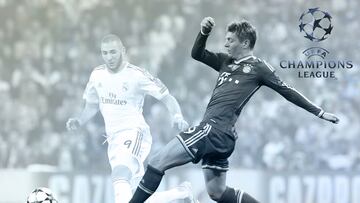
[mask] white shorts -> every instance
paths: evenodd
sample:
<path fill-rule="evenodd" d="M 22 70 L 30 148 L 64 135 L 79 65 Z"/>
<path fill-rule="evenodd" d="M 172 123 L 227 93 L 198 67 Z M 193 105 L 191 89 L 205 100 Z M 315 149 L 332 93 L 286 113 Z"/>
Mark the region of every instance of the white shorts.
<path fill-rule="evenodd" d="M 132 172 L 132 176 L 134 180 L 138 179 L 144 175 L 144 167 L 143 163 L 147 157 L 150 152 L 151 148 L 152 140 L 149 127 L 142 128 L 126 129 L 113 134 L 108 136 L 108 156 L 111 167 L 113 170 L 116 166 L 123 165 L 128 166 Z M 135 158 L 138 164 L 135 168 L 133 164 L 128 164 L 132 158 Z"/>

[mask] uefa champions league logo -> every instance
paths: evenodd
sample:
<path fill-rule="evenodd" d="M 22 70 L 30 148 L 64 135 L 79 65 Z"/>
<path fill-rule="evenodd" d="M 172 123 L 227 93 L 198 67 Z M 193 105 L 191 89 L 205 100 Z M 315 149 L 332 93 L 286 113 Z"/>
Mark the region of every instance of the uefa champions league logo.
<path fill-rule="evenodd" d="M 300 32 L 305 34 L 304 37 L 310 40 L 315 42 L 319 42 L 324 40 L 328 38 L 331 33 L 333 26 L 331 22 L 332 17 L 331 16 L 328 12 L 323 11 L 318 8 L 311 8 L 304 12 L 303 12 L 299 19 L 300 23 L 299 25 L 300 31 Z"/>
<path fill-rule="evenodd" d="M 299 19 L 300 23 L 299 26 L 300 32 L 305 34 L 304 37 L 314 42 L 319 42 L 324 40 L 328 38 L 331 33 L 333 26 L 331 22 L 332 17 L 329 13 L 321 10 L 317 7 L 318 8 L 310 8 L 302 13 Z M 311 47 L 302 52 L 309 59 L 312 57 L 320 57 L 323 59 L 330 53 L 326 49 L 319 47 Z"/>
<path fill-rule="evenodd" d="M 307 59 L 311 59 L 313 57 L 321 57 L 322 59 L 326 59 L 325 58 L 329 53 L 330 52 L 325 49 L 320 47 L 311 47 L 307 49 L 302 52 L 307 58 Z"/>
<path fill-rule="evenodd" d="M 334 27 L 332 24 L 332 16 L 328 12 L 321 10 L 317 7 L 315 8 L 310 8 L 302 13 L 299 18 L 300 24 L 298 25 L 300 29 L 300 33 L 304 34 L 304 37 L 312 42 L 312 46 L 304 50 L 302 53 L 306 58 L 305 60 L 299 60 L 295 59 L 289 60 L 281 60 L 279 65 L 283 69 L 293 70 L 297 72 L 298 78 L 322 78 L 337 79 L 335 72 L 350 69 L 351 69 L 355 66 L 351 60 L 339 60 L 331 58 L 332 59 L 326 58 L 330 53 L 327 49 L 314 45 L 328 38 L 330 35 Z"/>

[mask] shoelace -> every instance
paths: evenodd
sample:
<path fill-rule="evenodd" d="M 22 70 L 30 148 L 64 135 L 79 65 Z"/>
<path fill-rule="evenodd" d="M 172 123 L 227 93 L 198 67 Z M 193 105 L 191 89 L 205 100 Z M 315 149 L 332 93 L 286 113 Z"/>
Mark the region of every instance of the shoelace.
<path fill-rule="evenodd" d="M 105 139 L 102 144 L 104 145 L 106 142 L 110 142 L 108 141 L 111 137 L 107 135 L 105 133 L 101 135 L 105 138 Z"/>

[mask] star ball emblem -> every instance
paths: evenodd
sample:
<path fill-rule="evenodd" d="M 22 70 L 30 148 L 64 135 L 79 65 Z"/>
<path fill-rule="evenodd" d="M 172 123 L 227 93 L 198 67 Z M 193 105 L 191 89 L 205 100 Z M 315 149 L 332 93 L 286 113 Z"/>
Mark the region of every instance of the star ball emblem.
<path fill-rule="evenodd" d="M 331 33 L 333 29 L 333 26 L 331 21 L 332 17 L 328 12 L 320 10 L 317 6 L 317 8 L 310 8 L 306 11 L 303 12 L 299 19 L 300 22 L 299 26 L 299 30 L 300 32 L 306 34 L 303 36 L 311 41 L 318 42 L 319 42 L 324 40 L 328 38 Z"/>
<path fill-rule="evenodd" d="M 243 64 L 243 69 L 242 69 L 244 73 L 250 73 L 253 67 L 251 64 L 245 64 L 244 66 Z"/>

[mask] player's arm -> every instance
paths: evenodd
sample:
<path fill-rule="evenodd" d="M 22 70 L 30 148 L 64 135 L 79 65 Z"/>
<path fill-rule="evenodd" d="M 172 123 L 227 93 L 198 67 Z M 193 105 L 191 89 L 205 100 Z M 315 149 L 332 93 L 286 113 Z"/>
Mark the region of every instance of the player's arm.
<path fill-rule="evenodd" d="M 207 17 L 202 20 L 201 25 L 201 29 L 196 39 L 192 48 L 191 55 L 194 59 L 206 64 L 207 65 L 218 71 L 220 70 L 222 61 L 222 58 L 220 53 L 214 53 L 205 49 L 207 39 L 212 29 L 215 25 L 214 19 L 210 17 Z"/>
<path fill-rule="evenodd" d="M 143 69 L 138 68 L 140 74 L 136 76 L 139 83 L 139 88 L 143 90 L 145 94 L 153 96 L 155 98 L 163 103 L 167 108 L 172 116 L 173 123 L 178 129 L 182 131 L 186 129 L 188 126 L 187 122 L 184 119 L 182 115 L 180 107 L 177 101 L 169 92 L 168 88 L 162 83 L 160 79 L 153 77 L 150 73 Z"/>
<path fill-rule="evenodd" d="M 76 130 L 87 122 L 96 115 L 99 110 L 99 99 L 95 86 L 95 76 L 94 72 L 93 72 L 90 77 L 88 84 L 87 82 L 86 88 L 83 95 L 83 99 L 85 100 L 85 105 L 83 110 L 79 117 L 77 117 L 69 118 L 67 122 L 66 123 L 66 128 L 69 130 Z"/>
<path fill-rule="evenodd" d="M 314 104 L 308 99 L 295 89 L 291 87 L 286 84 L 274 73 L 274 69 L 269 65 L 265 65 L 267 66 L 262 68 L 263 72 L 261 76 L 262 78 L 262 84 L 263 84 L 269 87 L 277 92 L 289 101 L 300 107 L 317 116 L 322 119 L 326 120 L 333 123 L 338 123 L 339 119 L 333 114 L 326 112 L 321 108 Z"/>
<path fill-rule="evenodd" d="M 167 94 L 160 99 L 160 100 L 167 108 L 172 116 L 172 122 L 178 129 L 182 131 L 188 128 L 188 124 L 183 117 L 180 106 L 175 98 L 170 94 Z"/>
<path fill-rule="evenodd" d="M 99 107 L 97 103 L 92 103 L 86 102 L 83 110 L 80 116 L 78 117 L 69 118 L 67 122 L 66 121 L 66 126 L 68 130 L 76 130 L 86 123 L 87 122 L 96 115 L 99 110 Z"/>

